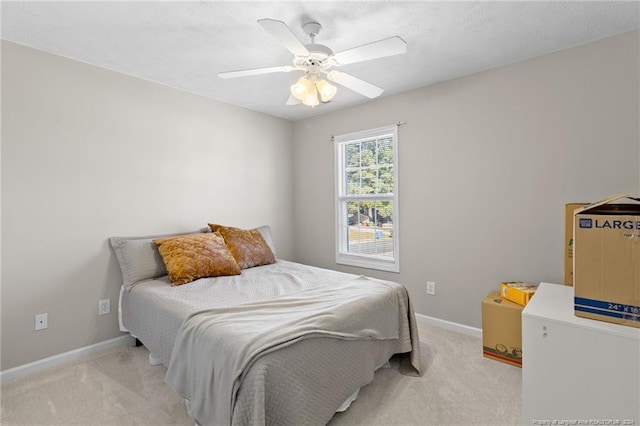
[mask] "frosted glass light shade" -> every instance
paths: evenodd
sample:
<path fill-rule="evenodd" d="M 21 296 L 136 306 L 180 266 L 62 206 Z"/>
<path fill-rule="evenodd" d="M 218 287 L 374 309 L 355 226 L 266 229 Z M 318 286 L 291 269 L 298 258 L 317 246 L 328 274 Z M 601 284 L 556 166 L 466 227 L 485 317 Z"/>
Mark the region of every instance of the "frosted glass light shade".
<path fill-rule="evenodd" d="M 302 103 L 308 106 L 314 107 L 318 105 L 319 104 L 318 93 L 314 85 L 312 85 L 310 89 L 307 93 L 302 101 Z"/>
<path fill-rule="evenodd" d="M 337 92 L 337 88 L 329 83 L 325 80 L 320 79 L 316 84 L 318 90 L 321 98 L 322 102 L 328 102 L 334 97 Z"/>
<path fill-rule="evenodd" d="M 303 102 L 312 87 L 312 84 L 306 76 L 303 76 L 298 79 L 298 81 L 290 87 L 291 94 L 297 99 Z"/>

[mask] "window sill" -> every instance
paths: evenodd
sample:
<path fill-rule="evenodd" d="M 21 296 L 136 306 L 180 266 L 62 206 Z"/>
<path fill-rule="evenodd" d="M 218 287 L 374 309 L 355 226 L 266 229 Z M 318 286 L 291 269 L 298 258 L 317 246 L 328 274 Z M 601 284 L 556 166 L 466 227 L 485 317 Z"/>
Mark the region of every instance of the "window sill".
<path fill-rule="evenodd" d="M 400 273 L 399 264 L 397 260 L 392 260 L 380 259 L 372 257 L 357 256 L 342 254 L 338 254 L 336 257 L 336 263 L 343 265 L 363 268 L 396 273 Z"/>

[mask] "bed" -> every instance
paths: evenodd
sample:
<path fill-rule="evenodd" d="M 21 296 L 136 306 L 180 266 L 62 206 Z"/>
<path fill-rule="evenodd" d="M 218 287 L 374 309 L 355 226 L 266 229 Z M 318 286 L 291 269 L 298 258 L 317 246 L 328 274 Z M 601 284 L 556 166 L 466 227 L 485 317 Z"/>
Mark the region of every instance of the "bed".
<path fill-rule="evenodd" d="M 110 242 L 123 274 L 119 305 L 120 328 L 136 337 L 150 352 L 150 361 L 168 366 L 166 382 L 185 400 L 189 414 L 200 425 L 285 425 L 326 424 L 337 411 L 344 410 L 357 396 L 359 389 L 371 381 L 375 372 L 395 354 L 402 354 L 401 373 L 417 375 L 421 372 L 418 336 L 414 313 L 406 289 L 397 283 L 324 269 L 278 259 L 269 264 L 245 268 L 237 275 L 198 278 L 185 285 L 172 286 L 154 240 L 174 237 L 164 235 L 145 237 L 112 237 Z M 256 229 L 274 254 L 275 248 L 268 225 Z"/>

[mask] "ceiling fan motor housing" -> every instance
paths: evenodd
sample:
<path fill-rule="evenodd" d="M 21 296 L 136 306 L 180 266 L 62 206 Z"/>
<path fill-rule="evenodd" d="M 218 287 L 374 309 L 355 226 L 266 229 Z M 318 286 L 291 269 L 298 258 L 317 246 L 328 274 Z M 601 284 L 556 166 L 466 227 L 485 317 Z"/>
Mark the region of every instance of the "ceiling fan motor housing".
<path fill-rule="evenodd" d="M 319 70 L 326 70 L 332 65 L 329 59 L 333 56 L 333 51 L 326 46 L 319 44 L 309 44 L 305 46 L 309 52 L 309 56 L 299 57 L 294 57 L 294 66 L 299 67 L 306 68 L 307 72 L 311 71 L 312 72 Z"/>

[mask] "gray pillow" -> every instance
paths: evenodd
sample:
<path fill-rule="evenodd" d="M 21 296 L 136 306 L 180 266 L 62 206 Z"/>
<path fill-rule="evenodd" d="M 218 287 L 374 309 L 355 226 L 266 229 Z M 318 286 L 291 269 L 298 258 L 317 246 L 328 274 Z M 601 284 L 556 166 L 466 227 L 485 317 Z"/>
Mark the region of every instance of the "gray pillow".
<path fill-rule="evenodd" d="M 190 232 L 146 236 L 130 237 L 110 237 L 109 241 L 121 269 L 123 280 L 123 286 L 128 290 L 137 283 L 141 281 L 159 277 L 166 275 L 167 273 L 164 263 L 156 245 L 153 240 L 157 238 L 169 237 L 181 235 L 205 232 L 211 232 L 209 228 Z"/>
<path fill-rule="evenodd" d="M 277 257 L 275 247 L 272 236 L 270 228 L 268 225 L 264 225 L 254 229 L 260 232 L 260 233 L 271 250 L 273 254 Z"/>

